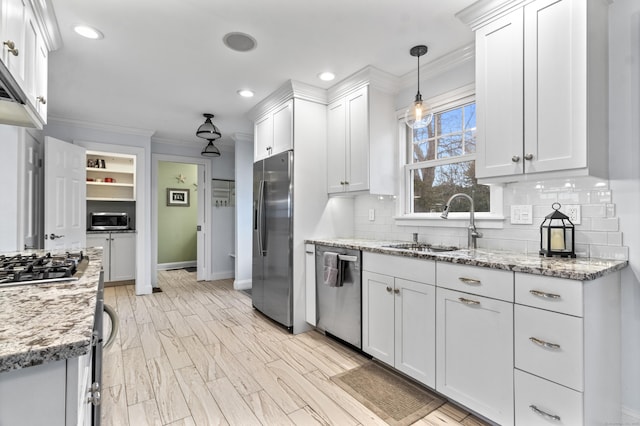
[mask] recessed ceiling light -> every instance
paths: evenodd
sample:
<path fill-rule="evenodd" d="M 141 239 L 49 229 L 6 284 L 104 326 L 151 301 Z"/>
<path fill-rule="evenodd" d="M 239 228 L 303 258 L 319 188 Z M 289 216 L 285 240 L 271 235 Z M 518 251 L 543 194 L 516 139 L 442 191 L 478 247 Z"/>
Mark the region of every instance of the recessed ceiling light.
<path fill-rule="evenodd" d="M 246 52 L 255 49 L 257 42 L 253 37 L 247 34 L 239 32 L 232 32 L 227 34 L 223 37 L 223 41 L 226 46 L 235 51 L 242 52 Z"/>
<path fill-rule="evenodd" d="M 250 98 L 254 96 L 254 92 L 248 89 L 242 89 L 237 91 L 237 93 L 241 96 L 246 98 Z"/>
<path fill-rule="evenodd" d="M 331 81 L 335 78 L 335 74 L 331 72 L 323 72 L 318 75 L 318 76 L 321 80 L 326 81 Z"/>
<path fill-rule="evenodd" d="M 74 27 L 74 31 L 78 34 L 86 38 L 95 40 L 104 38 L 104 35 L 98 30 L 92 27 L 84 25 L 78 25 Z"/>

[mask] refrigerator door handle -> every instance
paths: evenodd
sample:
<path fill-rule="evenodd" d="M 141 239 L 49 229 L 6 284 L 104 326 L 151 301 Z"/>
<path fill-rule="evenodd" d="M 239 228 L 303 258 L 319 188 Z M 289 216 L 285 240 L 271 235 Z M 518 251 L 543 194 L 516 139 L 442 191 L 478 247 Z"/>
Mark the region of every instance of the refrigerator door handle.
<path fill-rule="evenodd" d="M 266 256 L 265 243 L 265 210 L 265 205 L 264 194 L 266 182 L 267 181 L 261 180 L 259 186 L 259 190 L 257 211 L 257 221 L 258 247 L 261 256 Z"/>

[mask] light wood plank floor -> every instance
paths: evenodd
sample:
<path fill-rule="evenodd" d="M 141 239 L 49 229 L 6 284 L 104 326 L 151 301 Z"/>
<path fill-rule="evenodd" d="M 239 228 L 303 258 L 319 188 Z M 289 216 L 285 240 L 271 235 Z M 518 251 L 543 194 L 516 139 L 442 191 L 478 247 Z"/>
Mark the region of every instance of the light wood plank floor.
<path fill-rule="evenodd" d="M 329 377 L 365 363 L 366 358 L 315 331 L 293 335 L 276 326 L 252 308 L 250 297 L 243 292 L 233 290 L 231 280 L 196 282 L 194 273 L 181 270 L 159 272 L 159 285 L 164 292 L 135 297 L 133 285 L 105 288 L 105 301 L 117 311 L 120 319 L 120 331 L 114 344 L 104 352 L 102 406 L 102 424 L 120 426 L 171 425 L 385 425 L 381 419 L 332 382 Z M 419 421 L 414 425 L 487 425 L 453 404 L 448 403 Z"/>

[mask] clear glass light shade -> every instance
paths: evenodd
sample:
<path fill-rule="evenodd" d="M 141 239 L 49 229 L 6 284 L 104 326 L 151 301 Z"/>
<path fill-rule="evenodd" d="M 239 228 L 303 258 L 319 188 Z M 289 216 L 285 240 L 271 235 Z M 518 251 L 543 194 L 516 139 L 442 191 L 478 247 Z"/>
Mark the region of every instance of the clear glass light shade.
<path fill-rule="evenodd" d="M 405 122 L 407 126 L 413 129 L 423 128 L 428 126 L 432 122 L 433 118 L 433 114 L 429 111 L 427 105 L 421 101 L 417 101 L 405 111 Z"/>
<path fill-rule="evenodd" d="M 213 144 L 213 140 L 209 140 L 209 142 L 206 147 L 205 147 L 201 153 L 202 156 L 209 157 L 219 157 L 221 154 L 218 148 Z"/>

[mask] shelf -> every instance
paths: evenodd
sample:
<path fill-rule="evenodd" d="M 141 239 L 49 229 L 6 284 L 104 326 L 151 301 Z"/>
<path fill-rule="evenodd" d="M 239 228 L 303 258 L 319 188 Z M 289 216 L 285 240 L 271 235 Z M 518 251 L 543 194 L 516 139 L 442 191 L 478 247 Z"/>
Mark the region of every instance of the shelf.
<path fill-rule="evenodd" d="M 136 201 L 135 199 L 131 198 L 118 198 L 98 197 L 86 197 L 87 202 L 88 201 Z"/>
<path fill-rule="evenodd" d="M 86 184 L 89 185 L 102 186 L 123 187 L 129 187 L 133 188 L 134 184 L 130 183 L 126 183 L 108 182 L 103 182 L 87 181 Z"/>
<path fill-rule="evenodd" d="M 135 173 L 131 171 L 130 171 L 114 169 L 115 168 L 98 168 L 86 167 L 86 171 L 88 172 L 107 173 L 114 173 L 132 175 Z"/>

